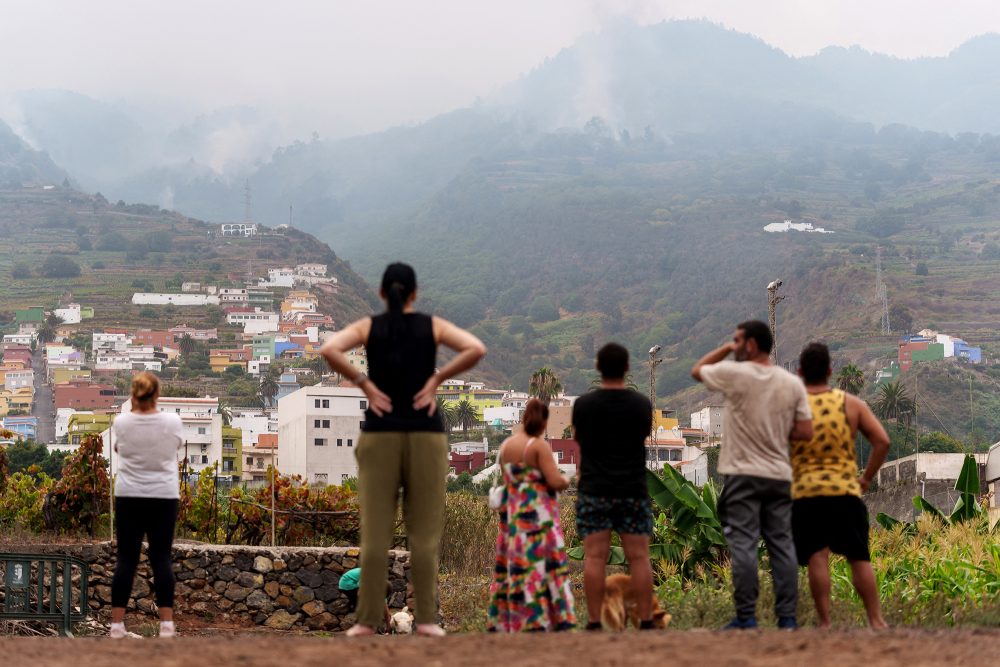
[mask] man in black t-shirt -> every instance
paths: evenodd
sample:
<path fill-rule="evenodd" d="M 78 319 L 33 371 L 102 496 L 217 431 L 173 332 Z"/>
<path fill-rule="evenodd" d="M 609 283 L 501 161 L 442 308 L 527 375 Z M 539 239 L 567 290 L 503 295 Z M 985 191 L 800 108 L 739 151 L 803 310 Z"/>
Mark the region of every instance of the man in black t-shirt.
<path fill-rule="evenodd" d="M 652 628 L 652 576 L 649 558 L 649 540 L 653 524 L 651 503 L 646 484 L 645 441 L 651 430 L 652 408 L 648 398 L 625 387 L 625 376 L 628 369 L 628 351 L 620 345 L 609 342 L 597 354 L 597 367 L 602 379 L 601 388 L 578 398 L 573 407 L 572 423 L 581 454 L 576 511 L 578 533 L 584 542 L 585 560 L 584 586 L 588 611 L 588 629 L 599 629 L 605 582 L 605 566 L 609 553 L 612 529 L 618 533 L 628 561 L 642 628 Z"/>

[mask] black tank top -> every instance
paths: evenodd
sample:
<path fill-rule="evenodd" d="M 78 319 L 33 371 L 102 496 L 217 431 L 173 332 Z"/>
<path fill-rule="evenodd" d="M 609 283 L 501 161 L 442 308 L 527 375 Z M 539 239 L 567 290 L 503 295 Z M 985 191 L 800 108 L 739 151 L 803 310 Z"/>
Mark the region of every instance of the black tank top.
<path fill-rule="evenodd" d="M 444 428 L 438 412 L 429 417 L 426 410 L 413 410 L 413 398 L 436 371 L 436 349 L 431 316 L 420 313 L 403 314 L 404 325 L 393 342 L 388 313 L 372 317 L 372 325 L 366 346 L 367 350 L 369 377 L 380 390 L 389 396 L 392 402 L 392 412 L 379 417 L 369 409 L 362 430 L 372 432 L 398 431 L 415 432 L 443 432 Z"/>

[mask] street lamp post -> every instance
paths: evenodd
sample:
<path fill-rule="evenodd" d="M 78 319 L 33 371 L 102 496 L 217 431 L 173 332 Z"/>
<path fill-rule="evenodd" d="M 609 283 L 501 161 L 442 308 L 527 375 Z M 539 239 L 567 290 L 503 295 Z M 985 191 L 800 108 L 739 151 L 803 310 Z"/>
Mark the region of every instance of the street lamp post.
<path fill-rule="evenodd" d="M 663 348 L 658 344 L 649 349 L 649 398 L 654 414 L 651 422 L 650 437 L 650 448 L 656 458 L 654 468 L 659 466 L 659 448 L 656 439 L 656 421 L 655 417 L 656 405 L 656 390 L 655 375 L 656 367 L 664 361 L 657 356 Z"/>
<path fill-rule="evenodd" d="M 776 319 L 776 307 L 778 303 L 784 299 L 784 296 L 778 296 L 777 292 L 784 282 L 780 279 L 772 281 L 767 287 L 768 301 L 768 322 L 772 338 L 772 346 L 770 356 L 771 363 L 777 363 Z"/>

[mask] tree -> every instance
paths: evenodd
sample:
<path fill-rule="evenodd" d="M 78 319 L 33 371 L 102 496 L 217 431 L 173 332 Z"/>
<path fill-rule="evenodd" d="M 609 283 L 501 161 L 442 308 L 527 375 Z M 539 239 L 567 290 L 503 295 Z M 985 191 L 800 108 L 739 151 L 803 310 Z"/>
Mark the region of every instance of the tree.
<path fill-rule="evenodd" d="M 894 304 L 889 311 L 890 323 L 893 329 L 907 333 L 911 331 L 913 326 L 913 319 L 908 308 L 899 304 Z"/>
<path fill-rule="evenodd" d="M 859 367 L 852 363 L 842 366 L 836 377 L 837 386 L 842 390 L 855 395 L 859 395 L 865 385 L 864 373 Z"/>
<path fill-rule="evenodd" d="M 54 254 L 50 254 L 46 259 L 41 266 L 40 271 L 43 276 L 51 278 L 68 278 L 80 276 L 81 270 L 78 264 L 68 256 Z"/>
<path fill-rule="evenodd" d="M 893 420 L 897 422 L 908 422 L 914 410 L 914 403 L 905 388 L 898 379 L 896 382 L 885 383 L 879 386 L 879 393 L 872 407 L 877 416 L 884 420 Z"/>
<path fill-rule="evenodd" d="M 454 404 L 445 400 L 441 397 L 437 397 L 437 411 L 447 431 L 452 431 L 458 424 L 456 416 L 456 408 Z"/>
<path fill-rule="evenodd" d="M 11 277 L 14 279 L 26 279 L 31 277 L 32 273 L 31 266 L 26 262 L 16 262 L 12 268 Z"/>
<path fill-rule="evenodd" d="M 279 392 L 280 388 L 277 382 L 272 375 L 268 373 L 261 376 L 258 391 L 259 396 L 268 404 L 266 405 L 273 407 L 275 398 Z"/>
<path fill-rule="evenodd" d="M 920 276 L 927 276 L 929 273 L 928 265 L 924 262 L 918 262 L 915 268 L 915 275 Z"/>
<path fill-rule="evenodd" d="M 536 322 L 545 322 L 559 320 L 559 312 L 557 308 L 550 297 L 542 295 L 535 298 L 532 303 L 529 309 L 529 316 Z"/>
<path fill-rule="evenodd" d="M 573 439 L 573 429 L 571 425 L 567 425 L 564 429 L 562 435 L 562 439 Z"/>
<path fill-rule="evenodd" d="M 232 426 L 233 411 L 231 406 L 227 403 L 221 400 L 220 399 L 218 406 L 218 413 L 221 417 L 224 426 Z"/>
<path fill-rule="evenodd" d="M 113 251 L 121 251 L 126 249 L 128 245 L 128 240 L 122 233 L 115 231 L 111 231 L 104 235 L 98 240 L 97 247 L 98 250 Z"/>
<path fill-rule="evenodd" d="M 469 399 L 462 399 L 454 408 L 455 414 L 454 418 L 457 424 L 461 426 L 464 438 L 468 439 L 468 430 L 479 421 L 478 411 Z"/>
<path fill-rule="evenodd" d="M 191 356 L 198 348 L 198 344 L 189 334 L 185 334 L 178 342 L 178 349 L 181 355 L 186 358 Z"/>
<path fill-rule="evenodd" d="M 551 399 L 559 395 L 563 388 L 561 382 L 550 368 L 546 367 L 542 367 L 533 373 L 529 382 L 529 395 L 536 397 L 546 405 L 550 403 Z"/>
<path fill-rule="evenodd" d="M 55 340 L 57 328 L 63 323 L 63 319 L 51 312 L 45 319 L 37 333 L 37 340 L 41 343 L 47 343 Z"/>
<path fill-rule="evenodd" d="M 960 453 L 966 451 L 961 442 L 951 436 L 939 431 L 933 431 L 923 435 L 919 439 L 919 450 L 922 452 L 947 453 Z"/>

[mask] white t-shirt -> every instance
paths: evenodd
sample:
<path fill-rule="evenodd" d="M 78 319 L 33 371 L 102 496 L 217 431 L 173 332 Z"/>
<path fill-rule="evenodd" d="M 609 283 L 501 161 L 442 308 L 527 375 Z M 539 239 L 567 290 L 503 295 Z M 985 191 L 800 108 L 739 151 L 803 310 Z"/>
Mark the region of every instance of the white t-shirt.
<path fill-rule="evenodd" d="M 182 423 L 179 415 L 164 412 L 138 413 L 132 412 L 116 417 L 113 423 L 114 446 L 118 464 L 115 492 L 115 496 L 173 499 L 179 499 L 178 453 L 183 446 Z"/>
<path fill-rule="evenodd" d="M 701 378 L 707 388 L 722 393 L 726 399 L 726 409 L 723 419 L 723 445 L 720 451 L 719 472 L 724 475 L 749 475 L 765 478 L 792 481 L 789 436 L 796 420 L 810 420 L 812 416 L 807 393 L 800 378 L 777 366 L 725 360 L 701 367 Z"/>

